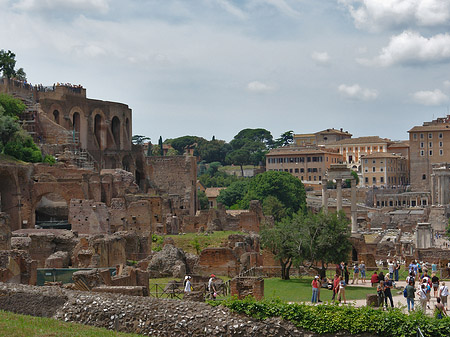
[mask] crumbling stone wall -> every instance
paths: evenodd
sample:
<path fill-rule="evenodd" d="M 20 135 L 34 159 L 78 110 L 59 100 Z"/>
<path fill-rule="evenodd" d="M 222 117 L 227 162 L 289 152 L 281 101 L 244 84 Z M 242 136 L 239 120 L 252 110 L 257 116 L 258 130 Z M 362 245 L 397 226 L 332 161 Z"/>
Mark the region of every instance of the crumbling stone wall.
<path fill-rule="evenodd" d="M 29 254 L 25 251 L 19 250 L 0 250 L 0 282 L 11 283 L 19 283 L 24 284 L 35 285 L 37 280 L 37 263 L 31 259 Z"/>
<path fill-rule="evenodd" d="M 282 337 L 287 336 L 320 337 L 320 335 L 297 328 L 292 324 L 276 318 L 267 319 L 263 321 L 233 313 L 227 308 L 219 306 L 214 308 L 205 303 L 138 297 L 115 294 L 80 292 L 51 287 L 36 287 L 17 285 L 0 284 L 0 309 L 28 315 L 52 317 L 69 322 L 75 322 L 125 332 L 156 336 L 166 336 L 170 335 L 183 337 L 198 336 L 255 336 Z M 359 337 L 374 337 L 367 334 Z M 343 334 L 329 335 L 332 337 Z"/>
<path fill-rule="evenodd" d="M 5 213 L 0 212 L 0 250 L 7 250 L 11 249 L 11 232 L 9 224 L 10 218 L 8 217 L 10 216 Z"/>
<path fill-rule="evenodd" d="M 264 297 L 264 279 L 260 277 L 234 277 L 230 282 L 230 290 L 231 296 L 237 296 L 240 300 L 248 296 L 253 296 L 255 299 L 260 300 Z"/>

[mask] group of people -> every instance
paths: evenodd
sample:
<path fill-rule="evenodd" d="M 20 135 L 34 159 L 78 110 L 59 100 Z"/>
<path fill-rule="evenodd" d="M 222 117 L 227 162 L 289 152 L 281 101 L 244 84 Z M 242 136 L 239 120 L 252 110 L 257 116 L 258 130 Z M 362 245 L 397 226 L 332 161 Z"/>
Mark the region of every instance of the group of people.
<path fill-rule="evenodd" d="M 207 288 L 209 293 L 212 300 L 215 300 L 217 296 L 217 291 L 215 282 L 216 278 L 217 277 L 213 274 L 212 273 L 208 281 L 208 285 Z M 187 293 L 191 292 L 193 289 L 192 282 L 191 284 L 192 277 L 188 275 L 186 275 L 184 279 L 183 288 L 184 286 L 184 292 Z"/>

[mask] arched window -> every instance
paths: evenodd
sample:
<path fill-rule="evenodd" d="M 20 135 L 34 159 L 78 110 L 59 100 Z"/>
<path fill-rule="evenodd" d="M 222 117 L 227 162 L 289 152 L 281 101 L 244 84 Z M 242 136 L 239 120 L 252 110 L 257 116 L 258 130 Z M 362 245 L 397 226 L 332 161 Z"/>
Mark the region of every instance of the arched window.
<path fill-rule="evenodd" d="M 101 132 L 102 126 L 102 119 L 101 115 L 97 114 L 95 117 L 94 122 L 94 134 L 96 138 L 98 144 L 101 150 L 102 148 Z"/>
<path fill-rule="evenodd" d="M 111 130 L 116 144 L 118 149 L 120 149 L 120 122 L 119 118 L 115 116 L 112 120 L 111 126 Z"/>
<path fill-rule="evenodd" d="M 54 120 L 57 124 L 61 123 L 59 121 L 59 112 L 58 110 L 54 110 L 53 113 Z"/>

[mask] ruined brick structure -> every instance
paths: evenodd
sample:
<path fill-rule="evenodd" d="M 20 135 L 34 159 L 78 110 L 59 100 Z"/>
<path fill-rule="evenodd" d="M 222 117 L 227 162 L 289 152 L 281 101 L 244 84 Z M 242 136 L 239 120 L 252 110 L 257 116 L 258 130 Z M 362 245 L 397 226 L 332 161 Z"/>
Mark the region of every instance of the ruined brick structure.
<path fill-rule="evenodd" d="M 234 277 L 230 282 L 230 290 L 231 296 L 237 296 L 240 300 L 248 296 L 253 296 L 256 300 L 260 300 L 264 298 L 264 279 L 261 277 Z"/>

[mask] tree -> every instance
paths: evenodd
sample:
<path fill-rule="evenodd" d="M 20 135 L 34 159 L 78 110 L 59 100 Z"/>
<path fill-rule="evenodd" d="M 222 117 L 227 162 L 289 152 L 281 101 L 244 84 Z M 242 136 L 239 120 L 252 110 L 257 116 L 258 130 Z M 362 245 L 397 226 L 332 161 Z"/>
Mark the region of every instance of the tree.
<path fill-rule="evenodd" d="M 261 244 L 264 249 L 268 250 L 273 254 L 275 259 L 279 261 L 281 268 L 281 277 L 284 281 L 290 279 L 289 272 L 294 260 L 296 257 L 298 252 L 295 244 L 299 239 L 298 237 L 299 233 L 294 223 L 287 218 L 273 226 L 264 226 L 260 233 L 261 240 Z"/>
<path fill-rule="evenodd" d="M 19 118 L 20 114 L 24 112 L 26 108 L 25 104 L 20 100 L 15 98 L 12 96 L 4 93 L 0 93 L 0 106 L 4 108 L 4 113 L 5 115 L 14 117 Z"/>
<path fill-rule="evenodd" d="M 196 154 L 203 160 L 208 163 L 215 162 L 219 162 L 226 165 L 226 157 L 228 153 L 232 151 L 231 145 L 222 140 L 216 140 L 214 139 L 210 141 L 202 140 L 204 141 L 197 141 Z"/>
<path fill-rule="evenodd" d="M 26 75 L 26 74 L 23 68 L 19 68 L 16 72 L 15 74 L 15 78 L 20 81 L 25 81 L 27 80 Z"/>
<path fill-rule="evenodd" d="M 303 183 L 297 178 L 286 172 L 271 171 L 267 171 L 254 177 L 250 182 L 248 191 L 243 200 L 243 206 L 247 208 L 251 200 L 259 200 L 263 203 L 266 198 L 270 196 L 276 197 L 278 201 L 282 204 L 285 210 L 286 216 L 291 216 L 295 213 L 304 208 L 306 204 L 306 195 Z"/>
<path fill-rule="evenodd" d="M 293 143 L 294 142 L 293 135 L 293 131 L 291 130 L 289 131 L 287 131 L 280 135 L 280 137 L 275 140 L 275 147 L 278 147 L 287 146 Z"/>
<path fill-rule="evenodd" d="M 5 110 L 0 104 L 0 143 L 3 145 L 9 142 L 14 135 L 15 134 L 20 130 L 20 127 L 17 121 L 17 118 L 5 114 Z"/>
<path fill-rule="evenodd" d="M 202 210 L 209 209 L 209 201 L 207 197 L 205 192 L 200 190 L 197 194 L 200 208 Z"/>
<path fill-rule="evenodd" d="M 163 156 L 164 156 L 163 145 L 163 143 L 162 136 L 160 136 L 158 143 L 160 151 L 160 155 Z"/>
<path fill-rule="evenodd" d="M 223 204 L 228 207 L 231 207 L 241 202 L 248 190 L 249 180 L 247 179 L 242 179 L 235 182 L 230 185 L 225 189 L 221 190 L 217 198 L 217 202 Z"/>
<path fill-rule="evenodd" d="M 207 141 L 203 139 L 203 138 L 195 136 L 191 136 L 187 135 L 189 136 L 184 136 L 172 139 L 169 139 L 165 141 L 166 144 L 170 144 L 178 153 L 178 155 L 183 155 L 187 146 L 190 146 L 195 144 L 199 142 L 200 139 Z"/>
<path fill-rule="evenodd" d="M 23 130 L 18 131 L 20 132 L 15 133 L 11 140 L 4 146 L 4 153 L 11 156 L 23 161 L 28 162 L 40 162 L 43 160 L 41 151 L 36 145 L 30 135 L 29 135 Z"/>
<path fill-rule="evenodd" d="M 145 136 L 139 135 L 133 135 L 132 138 L 132 143 L 136 145 L 143 145 L 145 142 L 150 140 L 150 138 Z"/>
<path fill-rule="evenodd" d="M 273 138 L 270 131 L 260 128 L 258 129 L 243 129 L 236 135 L 230 143 L 233 151 L 227 155 L 227 160 L 234 164 L 240 165 L 242 171 L 242 165 L 249 164 L 257 165 L 265 163 L 265 155 L 269 148 L 273 147 Z M 232 159 L 238 159 L 239 164 L 234 162 Z M 246 151 L 246 155 L 242 154 Z"/>
<path fill-rule="evenodd" d="M 151 143 L 152 142 L 148 142 L 147 147 L 147 156 L 152 156 L 153 154 L 153 147 Z"/>
<path fill-rule="evenodd" d="M 286 211 L 284 205 L 274 196 L 269 196 L 264 199 L 262 206 L 263 212 L 264 214 L 269 216 L 273 216 L 273 217 L 275 221 L 279 221 L 285 217 L 286 217 Z"/>
<path fill-rule="evenodd" d="M 9 50 L 7 51 L 3 50 L 0 50 L 0 71 L 2 71 L 4 77 L 8 78 L 12 78 L 15 74 L 15 70 L 14 70 L 16 62 L 15 57 L 16 55 Z"/>
<path fill-rule="evenodd" d="M 250 154 L 247 150 L 243 149 L 239 149 L 231 152 L 227 154 L 226 158 L 226 162 L 230 164 L 239 165 L 241 169 L 241 173 L 242 177 L 244 176 L 243 165 L 250 163 L 249 162 Z"/>
<path fill-rule="evenodd" d="M 359 184 L 359 178 L 357 172 L 352 170 L 351 173 L 351 174 L 355 180 L 356 186 Z M 346 179 L 344 184 L 344 188 L 350 188 L 351 186 L 351 181 L 350 179 Z"/>
<path fill-rule="evenodd" d="M 307 268 L 316 270 L 323 278 L 330 263 L 336 264 L 342 261 L 346 261 L 351 250 L 349 221 L 342 211 L 338 213 L 322 213 L 314 214 L 310 212 L 306 214 L 298 213 L 292 218 L 293 226 L 299 229 L 299 234 L 295 243 L 297 251 L 296 258 L 297 262 Z"/>

